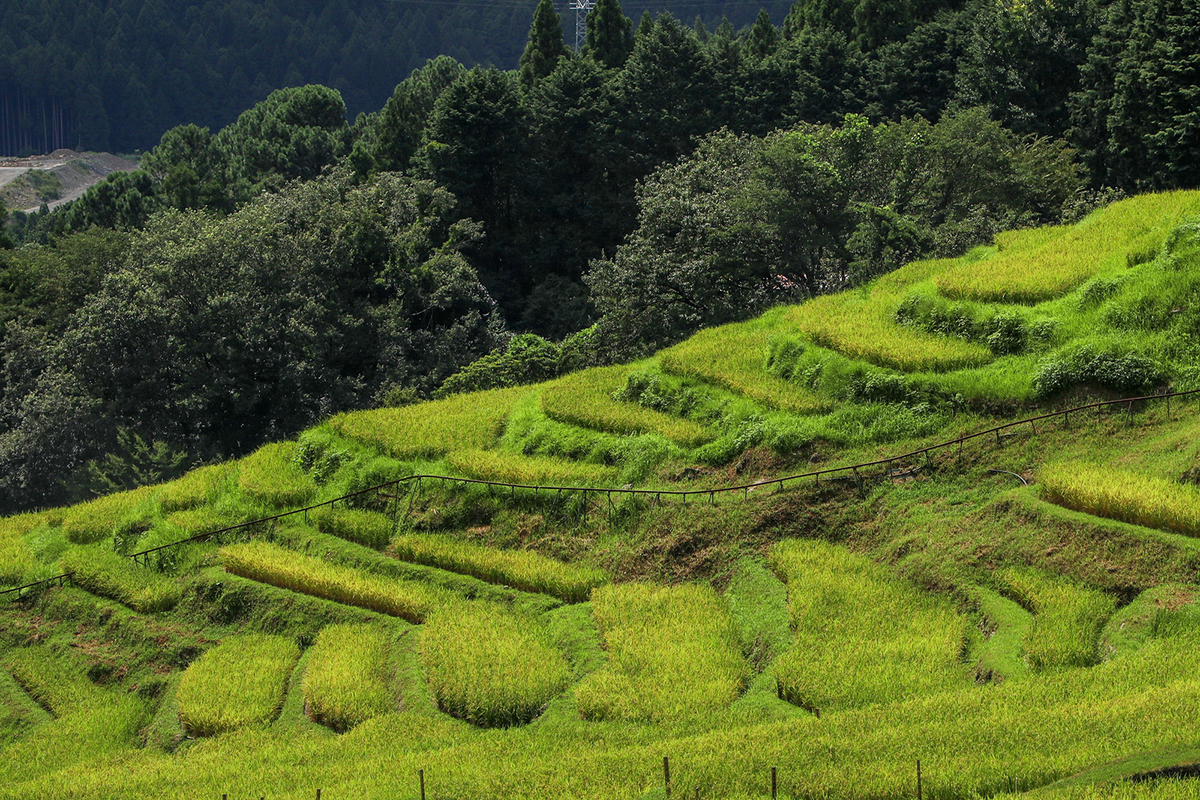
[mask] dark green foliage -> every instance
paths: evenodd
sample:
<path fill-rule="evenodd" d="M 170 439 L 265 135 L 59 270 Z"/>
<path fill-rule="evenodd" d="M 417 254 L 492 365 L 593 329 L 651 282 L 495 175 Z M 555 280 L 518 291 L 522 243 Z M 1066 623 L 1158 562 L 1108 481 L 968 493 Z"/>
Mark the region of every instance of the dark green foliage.
<path fill-rule="evenodd" d="M 755 59 L 762 59 L 774 52 L 779 42 L 779 32 L 772 23 L 766 10 L 762 9 L 749 33 L 746 46 L 748 54 Z"/>
<path fill-rule="evenodd" d="M 554 8 L 552 0 L 540 0 L 535 11 L 528 42 L 520 60 L 520 78 L 522 85 L 527 88 L 553 72 L 558 62 L 566 53 L 563 38 L 561 17 Z"/>
<path fill-rule="evenodd" d="M 586 18 L 587 54 L 595 61 L 607 69 L 614 69 L 622 66 L 632 50 L 633 42 L 632 21 L 625 17 L 618 0 L 598 0 Z"/>
<path fill-rule="evenodd" d="M 559 372 L 560 352 L 559 347 L 533 334 L 521 334 L 512 338 L 505 348 L 488 354 L 466 366 L 459 372 L 447 378 L 435 394 L 437 398 L 453 394 L 534 383 L 555 377 Z"/>
<path fill-rule="evenodd" d="M 99 458 L 89 460 L 72 482 L 72 494 L 87 494 L 100 496 L 138 487 L 166 482 L 182 474 L 187 468 L 188 457 L 186 452 L 174 448 L 166 442 L 159 440 L 149 442 L 136 432 L 123 427 L 116 430 L 116 447 Z"/>
<path fill-rule="evenodd" d="M 410 76 L 396 86 L 393 94 L 374 121 L 371 129 L 363 133 L 375 165 L 382 171 L 402 171 L 408 168 L 413 157 L 418 151 L 429 116 L 442 92 L 464 72 L 465 68 L 451 57 L 439 56 L 413 72 Z"/>
<path fill-rule="evenodd" d="M 1165 383 L 1167 376 L 1155 360 L 1145 355 L 1112 347 L 1101 348 L 1091 344 L 1070 347 L 1055 353 L 1040 364 L 1034 377 L 1034 387 L 1040 397 L 1049 397 L 1075 386 L 1095 386 L 1125 393 L 1137 393 L 1146 392 Z"/>

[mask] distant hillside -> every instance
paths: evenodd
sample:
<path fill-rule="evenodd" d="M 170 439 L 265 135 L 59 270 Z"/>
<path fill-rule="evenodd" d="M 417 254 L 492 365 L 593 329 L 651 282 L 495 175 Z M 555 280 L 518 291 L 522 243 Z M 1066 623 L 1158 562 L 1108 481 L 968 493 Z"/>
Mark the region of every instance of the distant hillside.
<path fill-rule="evenodd" d="M 104 178 L 115 172 L 131 172 L 137 168 L 136 162 L 105 153 L 80 153 L 63 149 L 45 156 L 22 159 L 0 159 L 0 200 L 7 208 L 19 211 L 36 211 L 43 203 L 52 208 L 75 199 Z"/>

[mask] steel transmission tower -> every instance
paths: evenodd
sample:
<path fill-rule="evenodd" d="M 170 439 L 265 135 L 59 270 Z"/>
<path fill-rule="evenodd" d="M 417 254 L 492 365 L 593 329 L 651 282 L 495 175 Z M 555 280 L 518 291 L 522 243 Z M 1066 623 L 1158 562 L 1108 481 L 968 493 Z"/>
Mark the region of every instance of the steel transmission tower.
<path fill-rule="evenodd" d="M 595 4 L 595 0 L 571 0 L 570 4 L 570 8 L 576 11 L 576 39 L 575 44 L 577 53 L 586 42 L 586 19 L 588 14 Z"/>

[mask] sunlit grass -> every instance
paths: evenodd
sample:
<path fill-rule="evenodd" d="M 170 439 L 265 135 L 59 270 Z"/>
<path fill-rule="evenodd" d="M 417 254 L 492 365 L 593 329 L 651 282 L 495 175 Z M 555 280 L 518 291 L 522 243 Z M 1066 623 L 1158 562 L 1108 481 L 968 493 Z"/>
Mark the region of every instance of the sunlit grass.
<path fill-rule="evenodd" d="M 1024 654 L 1031 668 L 1036 670 L 1089 666 L 1098 661 L 1098 640 L 1102 628 L 1115 609 L 1115 600 L 1101 592 L 1076 585 L 1059 577 L 1046 575 L 1031 569 L 1009 568 L 998 575 L 1007 590 L 1024 606 L 1035 614 L 1033 623 L 1023 638 Z"/>
<path fill-rule="evenodd" d="M 550 700 L 564 690 L 570 681 L 570 670 L 563 653 L 550 643 L 544 625 L 536 618 L 520 615 L 498 606 L 479 604 L 455 604 L 432 613 L 421 630 L 421 656 L 430 689 L 441 710 L 477 725 L 506 727 L 525 723 L 536 717 Z"/>
<path fill-rule="evenodd" d="M 297 448 L 295 442 L 279 442 L 266 445 L 240 462 L 238 484 L 247 495 L 275 507 L 298 506 L 310 499 L 317 488 L 311 479 L 301 468 L 295 458 Z"/>
<path fill-rule="evenodd" d="M 725 709 L 740 695 L 751 670 L 742 656 L 738 634 L 727 608 L 710 586 L 697 584 L 666 587 L 638 583 L 604 586 L 593 592 L 593 611 L 608 657 L 607 664 L 587 677 L 575 690 L 580 715 L 587 720 L 624 720 L 666 722 L 695 717 Z"/>
<path fill-rule="evenodd" d="M 33 699 L 57 717 L 90 709 L 104 701 L 104 692 L 87 678 L 84 664 L 72 655 L 56 652 L 47 647 L 33 646 L 12 650 L 0 659 L 0 663 Z"/>
<path fill-rule="evenodd" d="M 527 485 L 560 486 L 596 485 L 615 482 L 618 472 L 612 468 L 548 456 L 526 455 L 494 450 L 471 449 L 451 452 L 446 458 L 447 463 L 467 476 L 481 480 Z"/>
<path fill-rule="evenodd" d="M 396 705 L 389 687 L 389 634 L 387 630 L 370 624 L 347 624 L 326 627 L 318 636 L 307 664 L 303 681 L 303 692 L 309 713 L 313 719 L 343 733 L 372 717 L 395 709 Z"/>
<path fill-rule="evenodd" d="M 390 518 L 381 513 L 367 510 L 347 508 L 333 508 L 326 506 L 312 511 L 310 517 L 313 523 L 320 531 L 376 549 L 381 549 L 387 546 L 393 532 L 394 524 Z"/>
<path fill-rule="evenodd" d="M 62 517 L 62 527 L 69 541 L 76 544 L 88 544 L 97 542 L 113 535 L 115 529 L 119 523 L 133 512 L 152 492 L 152 487 L 143 487 L 129 491 L 105 496 L 64 509 Z"/>
<path fill-rule="evenodd" d="M 193 662 L 184 673 L 175 695 L 181 722 L 185 730 L 194 735 L 212 736 L 248 725 L 270 722 L 281 707 L 291 671 L 301 653 L 294 641 L 285 637 L 260 634 L 245 634 L 228 638 Z"/>
<path fill-rule="evenodd" d="M 72 582 L 95 594 L 116 600 L 140 612 L 149 613 L 171 610 L 179 601 L 183 593 L 179 583 L 158 572 L 136 565 L 129 559 L 102 546 L 75 548 L 68 552 L 61 561 L 62 571 L 72 573 Z"/>
<path fill-rule="evenodd" d="M 1090 514 L 1191 536 L 1200 536 L 1200 487 L 1149 476 L 1132 471 L 1079 461 L 1052 463 L 1039 472 L 1041 495 L 1051 502 Z"/>
<path fill-rule="evenodd" d="M 236 467 L 231 463 L 222 463 L 196 469 L 177 479 L 157 487 L 156 494 L 163 512 L 168 513 L 191 509 L 215 498 L 225 487 Z"/>
<path fill-rule="evenodd" d="M 770 565 L 787 582 L 789 614 L 795 638 L 793 646 L 772 665 L 781 697 L 799 706 L 824 713 L 833 710 L 898 700 L 962 688 L 966 679 L 966 667 L 961 661 L 967 623 L 944 601 L 924 593 L 865 556 L 852 552 L 843 546 L 812 540 L 789 540 L 775 545 L 770 552 Z"/>
<path fill-rule="evenodd" d="M 44 522 L 44 517 L 40 514 L 22 514 L 0 519 L 0 586 L 19 584 L 36 561 L 32 552 L 24 540 L 24 536 Z"/>
<path fill-rule="evenodd" d="M 549 594 L 570 602 L 585 601 L 593 589 L 608 582 L 610 576 L 598 568 L 564 563 L 531 551 L 497 549 L 437 534 L 405 534 L 393 540 L 392 552 L 400 559 L 472 576 L 491 583 L 508 585 L 521 590 Z"/>

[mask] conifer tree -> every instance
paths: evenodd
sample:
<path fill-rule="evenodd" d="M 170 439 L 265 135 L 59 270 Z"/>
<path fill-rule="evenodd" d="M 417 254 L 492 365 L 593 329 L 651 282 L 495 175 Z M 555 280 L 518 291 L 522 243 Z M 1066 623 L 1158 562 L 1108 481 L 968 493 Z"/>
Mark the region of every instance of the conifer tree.
<path fill-rule="evenodd" d="M 520 59 L 520 83 L 527 88 L 532 87 L 537 81 L 553 72 L 559 60 L 566 52 L 563 40 L 561 17 L 554 7 L 553 0 L 540 0 L 534 14 L 527 45 Z"/>
<path fill-rule="evenodd" d="M 624 15 L 618 0 L 599 0 L 588 15 L 586 22 L 588 52 L 593 59 L 604 67 L 612 69 L 621 67 L 631 52 L 633 44 L 632 21 Z"/>
<path fill-rule="evenodd" d="M 752 58 L 761 60 L 774 51 L 778 43 L 778 33 L 765 9 L 761 9 L 756 20 L 749 33 L 747 44 L 747 49 Z"/>

